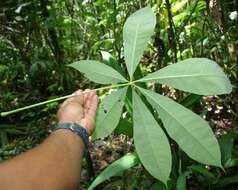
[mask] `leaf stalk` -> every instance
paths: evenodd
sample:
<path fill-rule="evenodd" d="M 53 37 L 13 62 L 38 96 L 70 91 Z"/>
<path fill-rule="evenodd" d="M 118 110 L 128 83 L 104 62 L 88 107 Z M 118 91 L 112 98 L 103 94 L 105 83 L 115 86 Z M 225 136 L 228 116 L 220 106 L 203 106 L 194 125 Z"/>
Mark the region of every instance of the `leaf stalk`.
<path fill-rule="evenodd" d="M 68 95 L 61 97 L 45 101 L 34 104 L 20 108 L 9 111 L 3 112 L 0 113 L 1 117 L 5 117 L 9 115 L 23 111 L 29 109 L 40 106 L 51 103 L 66 99 L 71 97 L 78 96 L 74 94 L 69 94 L 71 95 Z M 82 92 L 84 93 L 87 93 L 93 91 L 97 91 L 104 90 L 108 89 L 121 87 L 126 86 L 132 85 L 134 84 L 133 80 L 132 82 L 125 83 L 113 85 L 109 85 L 109 86 L 102 87 L 95 89 L 87 91 Z"/>

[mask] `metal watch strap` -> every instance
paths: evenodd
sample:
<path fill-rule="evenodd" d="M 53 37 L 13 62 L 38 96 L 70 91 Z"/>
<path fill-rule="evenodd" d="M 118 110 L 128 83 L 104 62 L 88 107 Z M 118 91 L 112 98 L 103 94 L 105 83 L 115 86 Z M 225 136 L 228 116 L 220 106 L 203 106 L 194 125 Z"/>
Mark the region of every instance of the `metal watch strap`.
<path fill-rule="evenodd" d="M 86 156 L 88 152 L 89 137 L 87 132 L 85 128 L 84 128 L 78 124 L 74 123 L 58 123 L 55 129 L 55 130 L 62 129 L 66 129 L 71 130 L 71 131 L 79 136 L 80 136 L 84 143 L 84 156 Z"/>

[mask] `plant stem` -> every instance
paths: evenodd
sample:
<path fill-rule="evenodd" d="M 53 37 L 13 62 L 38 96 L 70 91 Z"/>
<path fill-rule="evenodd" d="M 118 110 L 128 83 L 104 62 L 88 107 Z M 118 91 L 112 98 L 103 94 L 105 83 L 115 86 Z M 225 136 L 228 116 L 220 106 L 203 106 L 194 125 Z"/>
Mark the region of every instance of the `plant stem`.
<path fill-rule="evenodd" d="M 169 30 L 168 31 L 168 38 L 169 44 L 173 51 L 174 56 L 173 58 L 173 62 L 176 63 L 177 61 L 177 48 L 175 36 L 173 19 L 171 9 L 171 5 L 169 0 L 165 0 L 165 3 L 168 15 Z"/>
<path fill-rule="evenodd" d="M 32 108 L 47 104 L 55 102 L 66 99 L 72 97 L 76 96 L 78 95 L 71 94 L 69 95 L 68 95 L 61 97 L 49 100 L 42 102 L 27 106 L 20 108 L 5 112 L 1 112 L 1 117 L 3 117 L 19 112 Z M 114 85 L 107 86 L 91 90 L 87 91 L 82 92 L 84 93 L 87 93 L 93 91 L 98 91 L 112 88 L 116 88 L 126 86 L 131 85 L 135 82 L 130 82 L 126 83 Z"/>

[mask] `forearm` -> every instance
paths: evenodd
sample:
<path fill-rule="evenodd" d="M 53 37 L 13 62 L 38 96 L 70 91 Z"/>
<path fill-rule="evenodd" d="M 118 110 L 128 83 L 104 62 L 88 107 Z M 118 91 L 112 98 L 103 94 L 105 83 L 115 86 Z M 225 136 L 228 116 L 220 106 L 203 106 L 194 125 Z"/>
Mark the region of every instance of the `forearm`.
<path fill-rule="evenodd" d="M 31 189 L 38 190 L 46 189 L 49 190 L 69 190 L 74 189 L 78 186 L 80 175 L 80 170 L 83 151 L 84 146 L 82 141 L 79 137 L 68 130 L 61 129 L 52 133 L 42 144 L 35 148 L 27 152 L 20 155 L 13 159 L 0 164 L 0 175 L 1 189 L 8 190 L 33 190 Z"/>

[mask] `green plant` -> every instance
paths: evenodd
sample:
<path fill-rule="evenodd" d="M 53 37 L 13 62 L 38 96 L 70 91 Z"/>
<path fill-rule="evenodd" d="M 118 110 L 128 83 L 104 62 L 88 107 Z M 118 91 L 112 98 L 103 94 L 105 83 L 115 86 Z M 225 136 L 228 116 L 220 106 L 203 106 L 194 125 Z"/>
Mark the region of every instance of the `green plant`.
<path fill-rule="evenodd" d="M 123 172 L 123 171 L 132 167 L 139 163 L 139 161 L 138 157 L 134 154 L 129 153 L 127 154 L 118 160 L 113 163 L 104 170 L 100 175 L 100 177 L 96 178 L 93 182 L 88 189 L 88 190 L 92 190 L 93 189 L 102 182 L 110 178 L 110 177 L 118 175 L 118 173 Z"/>
<path fill-rule="evenodd" d="M 133 120 L 133 135 L 136 151 L 141 162 L 151 175 L 166 184 L 170 175 L 172 163 L 172 159 L 169 140 L 166 134 L 175 141 L 184 152 L 191 158 L 204 164 L 216 166 L 223 168 L 221 162 L 221 155 L 218 143 L 208 123 L 199 116 L 169 98 L 165 97 L 145 88 L 140 87 L 141 83 L 153 82 L 170 86 L 177 89 L 201 95 L 216 95 L 230 93 L 232 89 L 230 82 L 219 66 L 211 60 L 204 58 L 194 58 L 185 60 L 168 66 L 139 79 L 135 80 L 134 74 L 149 40 L 155 29 L 156 19 L 150 7 L 145 7 L 136 12 L 129 17 L 126 22 L 123 29 L 123 38 L 125 62 L 129 76 L 129 81 L 124 77 L 125 73 L 122 74 L 115 70 L 111 67 L 94 60 L 85 60 L 76 62 L 70 65 L 72 67 L 85 74 L 85 77 L 99 84 L 113 84 L 110 86 L 104 87 L 99 89 L 118 88 L 118 90 L 113 92 L 101 101 L 98 111 L 96 125 L 96 130 L 93 136 L 94 139 L 104 137 L 112 133 L 115 129 L 120 121 L 125 103 L 124 103 L 132 91 L 132 103 L 131 110 L 126 106 Z M 159 125 L 157 116 L 155 118 L 155 111 L 159 114 L 159 118 L 163 123 L 163 128 Z M 51 102 L 63 99 L 73 95 L 69 95 L 55 100 L 50 100 Z M 18 109 L 19 111 L 36 106 L 32 104 L 30 107 Z M 148 109 L 148 102 L 154 108 Z M 39 105 L 47 103 L 50 101 L 36 104 Z M 98 181 L 101 175 L 94 180 Z M 9 113 L 3 113 L 2 116 Z M 11 113 L 17 112 L 13 110 Z"/>
<path fill-rule="evenodd" d="M 153 82 L 167 85 L 177 89 L 201 95 L 215 95 L 230 93 L 232 89 L 230 82 L 219 66 L 211 60 L 203 58 L 194 58 L 185 60 L 175 64 L 172 64 L 162 69 L 137 80 L 133 80 L 133 75 L 137 67 L 149 40 L 154 30 L 156 19 L 150 7 L 146 7 L 132 14 L 127 20 L 124 26 L 123 35 L 125 61 L 129 76 L 129 81 L 113 68 L 94 60 L 85 60 L 76 62 L 70 65 L 72 67 L 85 74 L 85 77 L 97 83 L 104 84 L 113 84 L 117 83 L 121 86 L 123 84 L 130 87 L 123 87 L 112 93 L 102 100 L 98 112 L 96 126 L 96 130 L 93 136 L 94 139 L 104 137 L 112 133 L 120 121 L 121 115 L 124 105 L 124 101 L 127 95 L 128 88 L 132 88 L 133 110 L 133 135 L 136 151 L 143 165 L 153 176 L 166 184 L 170 174 L 172 162 L 170 146 L 167 136 L 146 105 L 141 98 L 143 95 L 146 99 L 158 113 L 163 123 L 164 128 L 170 137 L 175 140 L 181 149 L 191 158 L 205 164 L 216 166 L 223 168 L 221 162 L 221 155 L 218 143 L 208 123 L 199 116 L 169 98 L 160 95 L 152 91 L 139 87 L 138 83 Z"/>

